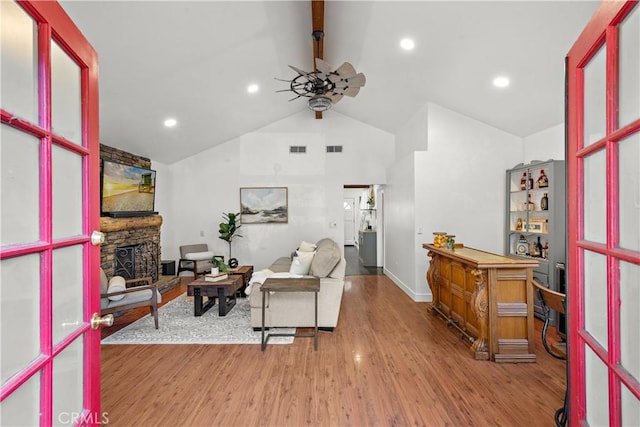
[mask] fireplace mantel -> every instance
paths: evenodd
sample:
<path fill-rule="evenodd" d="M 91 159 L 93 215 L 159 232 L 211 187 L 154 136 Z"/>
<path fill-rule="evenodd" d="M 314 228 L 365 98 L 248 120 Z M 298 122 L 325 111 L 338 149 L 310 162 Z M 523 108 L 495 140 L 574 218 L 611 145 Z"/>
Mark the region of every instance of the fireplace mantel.
<path fill-rule="evenodd" d="M 160 227 L 163 220 L 161 215 L 150 215 L 152 216 L 118 218 L 106 217 L 100 217 L 100 230 L 103 232 L 112 232 L 137 229 L 151 227 Z"/>

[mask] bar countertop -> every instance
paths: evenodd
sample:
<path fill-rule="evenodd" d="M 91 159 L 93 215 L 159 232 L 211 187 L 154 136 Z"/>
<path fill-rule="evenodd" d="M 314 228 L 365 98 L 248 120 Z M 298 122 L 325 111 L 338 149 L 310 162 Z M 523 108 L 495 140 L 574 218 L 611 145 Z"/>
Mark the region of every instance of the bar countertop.
<path fill-rule="evenodd" d="M 475 265 L 479 268 L 496 267 L 507 268 L 536 267 L 540 264 L 536 259 L 530 258 L 513 258 L 484 251 L 467 247 L 457 248 L 454 251 L 443 248 L 438 248 L 431 244 L 424 243 L 423 248 L 449 258 L 456 258 Z"/>

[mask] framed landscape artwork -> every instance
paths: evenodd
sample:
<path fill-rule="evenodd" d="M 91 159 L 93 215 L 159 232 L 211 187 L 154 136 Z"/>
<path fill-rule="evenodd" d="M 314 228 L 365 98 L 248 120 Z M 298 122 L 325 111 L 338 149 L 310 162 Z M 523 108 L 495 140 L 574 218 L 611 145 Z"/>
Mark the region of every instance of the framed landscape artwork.
<path fill-rule="evenodd" d="M 240 204 L 241 220 L 242 224 L 273 223 L 288 223 L 288 191 L 287 187 L 246 187 L 240 189 Z"/>

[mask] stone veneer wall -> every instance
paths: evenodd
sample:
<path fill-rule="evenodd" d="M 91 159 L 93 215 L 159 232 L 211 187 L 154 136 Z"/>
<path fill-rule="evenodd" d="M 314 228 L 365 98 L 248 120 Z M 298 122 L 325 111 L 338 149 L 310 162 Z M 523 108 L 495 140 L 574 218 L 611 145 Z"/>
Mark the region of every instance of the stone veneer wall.
<path fill-rule="evenodd" d="M 151 167 L 151 159 L 132 154 L 115 148 L 100 144 L 100 158 L 104 160 L 112 161 L 132 166 L 135 166 L 150 169 Z"/>
<path fill-rule="evenodd" d="M 160 227 L 162 223 L 162 218 L 159 214 L 145 217 L 123 218 L 111 218 L 105 217 L 101 218 L 101 229 L 105 234 L 105 241 L 101 247 L 101 266 L 108 277 L 112 277 L 115 269 L 115 252 L 118 247 L 148 244 L 157 248 L 157 254 L 144 254 L 143 258 L 155 257 L 153 264 L 157 271 L 141 271 L 140 267 L 145 263 L 140 262 L 136 267 L 136 277 L 151 276 L 156 280 L 161 274 L 161 262 Z M 144 168 L 152 168 L 150 159 L 126 152 L 100 143 L 100 155 L 101 159 Z"/>

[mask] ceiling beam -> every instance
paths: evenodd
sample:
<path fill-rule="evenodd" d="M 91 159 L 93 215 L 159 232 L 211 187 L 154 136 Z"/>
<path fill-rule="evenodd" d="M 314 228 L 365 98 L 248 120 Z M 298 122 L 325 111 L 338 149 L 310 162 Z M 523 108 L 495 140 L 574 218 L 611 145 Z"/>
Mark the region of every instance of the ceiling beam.
<path fill-rule="evenodd" d="M 317 68 L 316 63 L 316 58 L 324 59 L 323 52 L 324 24 L 324 0 L 311 0 L 312 18 L 313 55 L 314 72 Z M 322 119 L 322 112 L 315 112 L 316 119 Z"/>

